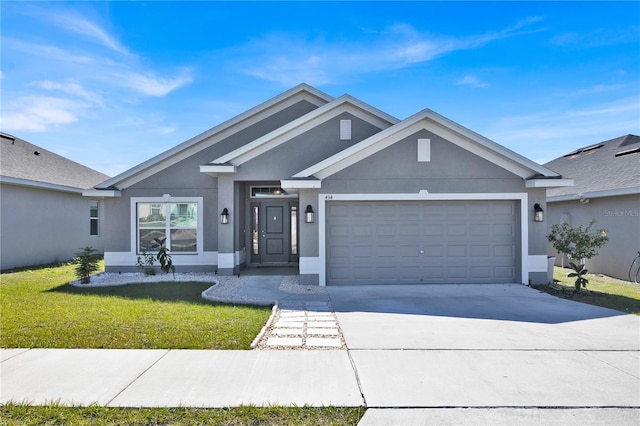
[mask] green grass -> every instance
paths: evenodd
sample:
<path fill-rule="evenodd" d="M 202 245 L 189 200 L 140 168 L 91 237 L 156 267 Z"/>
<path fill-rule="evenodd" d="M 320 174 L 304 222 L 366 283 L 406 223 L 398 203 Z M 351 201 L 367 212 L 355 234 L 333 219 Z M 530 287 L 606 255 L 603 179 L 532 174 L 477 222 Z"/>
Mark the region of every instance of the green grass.
<path fill-rule="evenodd" d="M 627 313 L 640 315 L 640 285 L 625 281 L 597 274 L 587 274 L 588 283 L 586 289 L 582 289 L 576 294 L 574 285 L 575 279 L 566 276 L 573 271 L 566 268 L 554 267 L 554 278 L 555 284 L 552 286 L 534 286 L 538 289 L 560 297 L 576 301 L 618 310 Z"/>
<path fill-rule="evenodd" d="M 266 322 L 271 312 L 270 308 L 212 304 L 202 300 L 200 295 L 211 283 L 170 282 L 97 288 L 78 288 L 66 284 L 75 279 L 73 264 L 28 269 L 0 274 L 0 323 L 1 327 L 0 348 L 100 348 L 177 349 L 249 349 L 252 341 Z"/>
<path fill-rule="evenodd" d="M 151 425 L 192 425 L 196 424 L 217 425 L 357 425 L 366 410 L 362 407 L 349 408 L 323 407 L 319 408 L 309 407 L 257 407 L 245 406 L 236 408 L 214 409 L 190 408 L 110 408 L 94 406 L 88 407 L 64 407 L 56 405 L 44 406 L 33 406 L 18 404 L 9 404 L 0 407 L 0 424 L 5 425 Z"/>

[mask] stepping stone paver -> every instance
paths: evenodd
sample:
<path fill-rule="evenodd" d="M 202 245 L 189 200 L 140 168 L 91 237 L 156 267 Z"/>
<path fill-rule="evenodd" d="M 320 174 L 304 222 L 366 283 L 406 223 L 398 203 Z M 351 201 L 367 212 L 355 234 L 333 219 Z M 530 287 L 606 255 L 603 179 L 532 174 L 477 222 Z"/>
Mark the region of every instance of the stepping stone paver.
<path fill-rule="evenodd" d="M 272 331 L 272 334 L 280 336 L 283 335 L 295 335 L 295 336 L 304 334 L 304 329 L 302 328 L 277 328 Z"/>
<path fill-rule="evenodd" d="M 311 337 L 306 338 L 306 345 L 313 347 L 336 347 L 338 348 L 342 346 L 342 341 L 338 338 L 327 338 Z"/>
<path fill-rule="evenodd" d="M 307 335 L 324 335 L 339 336 L 339 332 L 338 329 L 334 328 L 307 328 Z"/>
<path fill-rule="evenodd" d="M 302 346 L 302 338 L 296 337 L 295 338 L 289 337 L 270 337 L 267 341 L 267 346 Z"/>

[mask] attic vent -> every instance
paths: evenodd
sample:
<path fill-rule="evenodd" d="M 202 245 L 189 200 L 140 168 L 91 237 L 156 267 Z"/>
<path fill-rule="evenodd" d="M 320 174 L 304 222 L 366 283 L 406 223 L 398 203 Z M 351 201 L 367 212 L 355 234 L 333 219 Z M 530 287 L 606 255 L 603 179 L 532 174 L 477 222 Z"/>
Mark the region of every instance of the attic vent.
<path fill-rule="evenodd" d="M 619 157 L 629 155 L 629 154 L 640 153 L 640 147 L 636 148 L 630 149 L 629 150 L 621 151 L 615 154 L 615 157 Z"/>
<path fill-rule="evenodd" d="M 351 140 L 351 120 L 340 120 L 340 140 Z"/>
<path fill-rule="evenodd" d="M 604 144 L 596 144 L 598 145 L 594 145 L 579 149 L 563 156 L 564 157 L 573 157 L 578 155 L 584 153 L 598 149 L 604 146 Z"/>
<path fill-rule="evenodd" d="M 36 151 L 33 152 L 34 155 L 39 156 L 41 153 L 40 152 L 36 150 Z"/>

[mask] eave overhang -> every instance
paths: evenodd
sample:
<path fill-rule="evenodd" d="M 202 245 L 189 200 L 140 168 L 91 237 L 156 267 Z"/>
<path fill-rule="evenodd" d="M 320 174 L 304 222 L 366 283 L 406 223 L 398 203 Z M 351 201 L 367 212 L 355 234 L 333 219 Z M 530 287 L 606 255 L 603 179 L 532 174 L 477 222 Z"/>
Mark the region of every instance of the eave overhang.
<path fill-rule="evenodd" d="M 533 178 L 525 181 L 525 188 L 548 188 L 565 187 L 569 187 L 574 186 L 574 179 L 556 178 L 546 178 L 548 179 Z"/>
<path fill-rule="evenodd" d="M 86 190 L 82 192 L 83 197 L 96 198 L 117 198 L 121 197 L 122 193 L 121 191 L 112 189 L 89 189 L 91 190 Z"/>
<path fill-rule="evenodd" d="M 213 177 L 215 177 L 221 174 L 236 174 L 237 167 L 233 165 L 229 164 L 210 164 L 208 165 L 200 165 L 200 172 L 207 174 Z"/>
<path fill-rule="evenodd" d="M 299 189 L 321 189 L 321 181 L 317 179 L 313 178 L 311 179 L 291 179 L 281 180 L 281 187 L 286 190 Z"/>

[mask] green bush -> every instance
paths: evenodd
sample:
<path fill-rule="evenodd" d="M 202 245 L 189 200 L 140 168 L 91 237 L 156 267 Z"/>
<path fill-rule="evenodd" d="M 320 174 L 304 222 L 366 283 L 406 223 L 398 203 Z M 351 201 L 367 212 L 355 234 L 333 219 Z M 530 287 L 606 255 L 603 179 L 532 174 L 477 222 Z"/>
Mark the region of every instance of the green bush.
<path fill-rule="evenodd" d="M 100 258 L 95 249 L 89 246 L 83 248 L 75 254 L 74 263 L 76 264 L 75 271 L 76 275 L 80 280 L 82 284 L 88 284 L 90 281 L 90 276 L 99 269 L 98 263 Z"/>
<path fill-rule="evenodd" d="M 588 272 L 585 266 L 587 260 L 597 255 L 597 249 L 605 245 L 608 240 L 605 230 L 601 229 L 592 231 L 591 228 L 597 222 L 594 218 L 584 229 L 582 225 L 575 228 L 571 227 L 568 223 L 564 222 L 552 225 L 551 232 L 547 237 L 548 240 L 558 252 L 566 254 L 571 259 L 575 260 L 575 263 L 570 261 L 570 267 L 575 271 L 567 276 L 576 278 L 575 285 L 576 291 L 579 291 L 581 287 L 585 287 L 589 280 L 584 277 Z"/>

